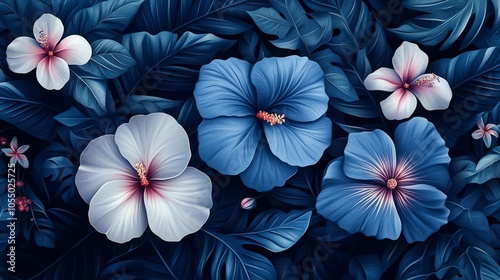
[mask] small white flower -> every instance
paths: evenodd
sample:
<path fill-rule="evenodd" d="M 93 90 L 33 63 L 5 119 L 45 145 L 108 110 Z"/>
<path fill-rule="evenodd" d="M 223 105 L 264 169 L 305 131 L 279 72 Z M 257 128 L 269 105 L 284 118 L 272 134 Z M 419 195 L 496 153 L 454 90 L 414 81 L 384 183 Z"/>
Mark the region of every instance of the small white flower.
<path fill-rule="evenodd" d="M 498 138 L 498 132 L 494 130 L 497 126 L 498 125 L 492 124 L 488 124 L 485 126 L 482 117 L 477 123 L 478 127 L 479 128 L 472 133 L 472 137 L 477 140 L 482 138 L 487 148 L 490 148 L 492 139 L 491 137 L 492 135 Z"/>
<path fill-rule="evenodd" d="M 23 153 L 27 151 L 28 150 L 30 146 L 28 145 L 24 145 L 18 148 L 18 144 L 17 137 L 14 136 L 10 144 L 10 148 L 3 148 L 2 151 L 6 156 L 10 157 L 10 164 L 15 164 L 18 162 L 22 167 L 27 168 L 29 167 L 29 162 L 27 158 Z"/>
<path fill-rule="evenodd" d="M 64 26 L 60 19 L 50 14 L 44 14 L 34 22 L 33 31 L 35 39 L 25 36 L 19 37 L 9 44 L 6 51 L 6 59 L 10 70 L 16 73 L 24 74 L 29 72 L 36 68 L 36 77 L 41 86 L 50 90 L 54 89 L 59 90 L 67 83 L 70 77 L 69 65 L 82 65 L 87 63 L 91 57 L 92 53 L 91 47 L 87 40 L 81 36 L 77 35 L 72 35 L 61 40 L 64 30 Z"/>

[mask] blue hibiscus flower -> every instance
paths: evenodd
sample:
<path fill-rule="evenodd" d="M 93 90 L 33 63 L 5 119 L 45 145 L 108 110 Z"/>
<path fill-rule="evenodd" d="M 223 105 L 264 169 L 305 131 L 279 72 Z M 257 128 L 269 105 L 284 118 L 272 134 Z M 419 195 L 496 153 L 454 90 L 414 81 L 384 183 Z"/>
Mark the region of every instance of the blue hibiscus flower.
<path fill-rule="evenodd" d="M 324 74 L 318 64 L 304 57 L 291 56 L 283 58 L 266 58 L 253 65 L 245 61 L 233 58 L 226 60 L 215 60 L 201 68 L 199 80 L 196 85 L 194 94 L 199 111 L 204 120 L 199 127 L 199 155 L 210 166 L 224 174 L 233 175 L 239 174 L 244 184 L 258 191 L 267 191 L 276 186 L 281 186 L 302 167 L 314 164 L 320 159 L 324 151 L 331 143 L 331 122 L 325 115 L 329 99 L 325 92 L 324 83 Z"/>
<path fill-rule="evenodd" d="M 402 232 L 408 242 L 423 241 L 447 222 L 449 211 L 445 206 L 446 192 L 451 183 L 448 167 L 450 160 L 446 146 L 433 125 L 423 118 L 415 118 L 398 126 L 395 133 L 394 143 L 385 132 L 380 130 L 350 134 L 344 155 L 329 164 L 322 182 L 322 190 L 318 197 L 316 206 L 319 213 L 326 218 L 337 223 L 342 228 L 352 233 L 361 232 L 368 236 L 374 236 L 379 239 L 388 238 L 394 240 L 398 238 Z"/>

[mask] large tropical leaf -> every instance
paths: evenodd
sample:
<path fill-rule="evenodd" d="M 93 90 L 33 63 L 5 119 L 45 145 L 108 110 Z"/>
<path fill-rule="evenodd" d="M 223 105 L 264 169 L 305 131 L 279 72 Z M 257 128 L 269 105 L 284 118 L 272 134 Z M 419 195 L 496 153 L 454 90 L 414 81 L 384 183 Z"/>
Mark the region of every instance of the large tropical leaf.
<path fill-rule="evenodd" d="M 493 0 L 480 0 L 404 0 L 402 3 L 403 7 L 409 10 L 420 12 L 417 16 L 409 19 L 400 26 L 391 30 L 397 35 L 404 40 L 416 42 L 429 46 L 434 46 L 442 43 L 441 50 L 449 49 L 456 42 L 461 38 L 460 48 L 463 49 L 470 45 L 479 33 L 484 23 L 487 19 L 489 6 L 499 1 Z M 495 19 L 498 23 L 498 11 L 495 11 L 496 15 Z"/>
<path fill-rule="evenodd" d="M 382 25 L 374 19 L 370 11 L 363 1 L 359 0 L 305 0 L 306 5 L 315 11 L 325 11 L 329 13 L 335 34 L 327 44 L 330 49 L 349 63 L 354 62 L 359 52 L 365 48 L 373 68 L 375 69 L 381 66 L 389 66 L 392 55 L 391 49 L 388 45 L 384 30 Z"/>
<path fill-rule="evenodd" d="M 199 257 L 199 263 L 197 273 L 199 278 L 203 278 L 204 275 L 210 275 L 212 279 L 255 279 L 270 280 L 277 279 L 276 271 L 271 263 L 268 259 L 261 255 L 244 247 L 243 245 L 257 245 L 263 247 L 272 252 L 280 252 L 292 247 L 308 228 L 311 212 L 293 211 L 289 213 L 285 213 L 280 211 L 269 211 L 257 215 L 251 224 L 245 229 L 241 231 L 227 234 L 222 234 L 209 229 L 202 229 L 201 236 L 197 239 L 200 248 L 203 248 Z M 206 261 L 212 260 L 211 267 Z"/>
<path fill-rule="evenodd" d="M 59 113 L 55 103 L 50 99 L 53 97 L 47 94 L 57 94 L 52 92 L 47 92 L 31 82 L 17 81 L 0 83 L 0 119 L 1 119 L 34 136 L 43 140 L 50 140 L 54 138 L 55 134 L 55 127 L 56 123 L 53 117 Z"/>
<path fill-rule="evenodd" d="M 258 27 L 265 33 L 277 36 L 279 38 L 270 42 L 278 48 L 293 50 L 299 50 L 305 55 L 309 55 L 314 52 L 317 48 L 329 41 L 332 35 L 332 20 L 324 13 L 307 14 L 301 5 L 298 0 L 271 0 L 272 8 L 261 8 L 257 10 L 248 12 Z"/>
<path fill-rule="evenodd" d="M 117 0 L 115 1 L 105 1 L 79 11 L 72 17 L 68 21 L 66 32 L 67 35 L 75 34 L 79 34 L 85 37 L 90 43 L 98 39 L 109 38 L 107 39 L 113 38 L 125 29 L 133 19 L 143 1 L 144 0 Z"/>
<path fill-rule="evenodd" d="M 447 147 L 453 147 L 459 136 L 469 131 L 476 123 L 483 113 L 491 111 L 497 104 L 500 100 L 500 48 L 490 47 L 490 48 L 467 52 L 450 59 L 441 59 L 431 64 L 427 71 L 434 73 L 447 80 L 453 92 L 453 97 L 448 109 L 443 111 L 437 111 L 429 117 L 434 123 L 446 142 Z"/>
<path fill-rule="evenodd" d="M 161 32 L 156 35 L 151 35 L 145 32 L 134 33 L 123 36 L 122 43 L 129 51 L 132 57 L 136 60 L 137 64 L 115 81 L 115 84 L 122 95 L 122 98 L 134 94 L 146 94 L 147 91 L 154 90 L 166 92 L 192 92 L 198 77 L 198 70 L 200 66 L 209 63 L 219 51 L 228 49 L 235 42 L 228 40 L 222 39 L 211 34 L 201 35 L 197 35 L 190 32 L 186 32 L 181 36 L 166 31 Z"/>
<path fill-rule="evenodd" d="M 196 33 L 212 33 L 224 35 L 232 35 L 241 33 L 253 27 L 244 19 L 249 17 L 245 12 L 267 5 L 266 0 L 164 0 L 160 1 L 156 0 L 146 0 L 139 10 L 136 19 L 137 29 L 141 31 L 147 31 L 152 34 L 156 34 L 162 31 L 168 31 L 180 34 L 184 32 L 189 31 Z"/>

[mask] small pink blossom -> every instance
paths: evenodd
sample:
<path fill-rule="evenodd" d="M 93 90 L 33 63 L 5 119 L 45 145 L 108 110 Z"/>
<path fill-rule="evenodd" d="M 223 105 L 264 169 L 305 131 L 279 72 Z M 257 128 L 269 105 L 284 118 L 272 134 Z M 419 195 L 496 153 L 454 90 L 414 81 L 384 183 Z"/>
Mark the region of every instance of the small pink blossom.
<path fill-rule="evenodd" d="M 252 197 L 247 197 L 242 200 L 240 204 L 242 208 L 242 209 L 247 210 L 251 210 L 255 208 L 257 204 L 256 199 Z"/>
<path fill-rule="evenodd" d="M 92 53 L 91 47 L 87 40 L 81 36 L 77 35 L 72 35 L 61 40 L 64 30 L 64 26 L 60 19 L 50 14 L 44 14 L 34 23 L 33 30 L 35 39 L 25 36 L 19 37 L 9 44 L 6 51 L 6 59 L 10 70 L 16 73 L 24 74 L 29 72 L 36 68 L 36 77 L 41 86 L 50 90 L 54 89 L 59 90 L 67 83 L 70 77 L 69 65 L 81 65 L 85 64 L 90 60 Z"/>
<path fill-rule="evenodd" d="M 29 167 L 29 162 L 27 158 L 23 153 L 27 151 L 28 150 L 30 146 L 28 145 L 24 145 L 18 148 L 18 144 L 17 137 L 14 136 L 10 144 L 10 148 L 3 148 L 2 151 L 6 156 L 10 157 L 10 164 L 14 164 L 19 163 L 22 167 L 27 168 Z"/>
<path fill-rule="evenodd" d="M 368 75 L 363 83 L 368 90 L 375 90 L 392 92 L 391 96 L 380 102 L 383 114 L 387 119 L 394 120 L 400 120 L 410 117 L 416 109 L 418 99 L 426 110 L 444 110 L 448 107 L 452 97 L 452 91 L 447 81 L 443 78 L 432 73 L 424 74 L 428 64 L 428 56 L 415 44 L 407 42 L 403 42 L 401 46 L 395 51 L 392 61 L 394 69 L 383 67 Z"/>
<path fill-rule="evenodd" d="M 482 117 L 477 123 L 478 127 L 479 128 L 472 133 L 472 137 L 477 140 L 482 138 L 487 148 L 490 148 L 492 139 L 491 137 L 492 135 L 498 138 L 498 132 L 494 130 L 497 126 L 498 125 L 492 124 L 488 124 L 485 126 Z"/>

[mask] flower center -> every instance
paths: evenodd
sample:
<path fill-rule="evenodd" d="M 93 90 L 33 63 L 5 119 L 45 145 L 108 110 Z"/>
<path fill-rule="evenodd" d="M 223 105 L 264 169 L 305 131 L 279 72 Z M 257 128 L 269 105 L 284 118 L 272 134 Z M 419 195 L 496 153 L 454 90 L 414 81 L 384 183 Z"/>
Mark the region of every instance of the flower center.
<path fill-rule="evenodd" d="M 407 83 L 405 83 L 404 86 L 405 89 L 407 89 L 411 86 Z"/>
<path fill-rule="evenodd" d="M 49 56 L 53 56 L 53 51 L 49 51 L 48 54 Z"/>
<path fill-rule="evenodd" d="M 397 180 L 395 179 L 390 179 L 386 182 L 388 183 L 386 184 L 388 188 L 393 189 L 395 189 L 397 186 Z"/>
<path fill-rule="evenodd" d="M 436 80 L 439 82 L 440 82 L 439 78 L 440 77 L 433 73 L 430 76 L 428 75 L 425 76 L 416 80 L 414 83 L 414 85 L 418 86 L 423 85 L 427 85 L 425 86 L 431 87 L 435 84 L 434 80 Z"/>
<path fill-rule="evenodd" d="M 39 38 L 38 36 L 37 41 L 40 45 L 40 46 L 46 50 L 48 50 L 49 47 L 48 38 L 47 34 L 43 31 L 45 30 L 40 30 L 39 33 Z M 52 52 L 50 50 L 49 54 L 50 56 Z"/>
<path fill-rule="evenodd" d="M 137 163 L 136 162 L 135 167 L 136 170 L 142 186 L 145 187 L 149 186 L 149 182 L 147 179 L 147 171 L 143 163 Z"/>
<path fill-rule="evenodd" d="M 260 110 L 260 111 L 255 114 L 257 115 L 255 115 L 257 119 L 266 121 L 268 123 L 272 126 L 273 126 L 276 124 L 283 124 L 285 121 L 285 115 L 283 114 L 279 115 L 275 113 L 270 113 Z"/>

